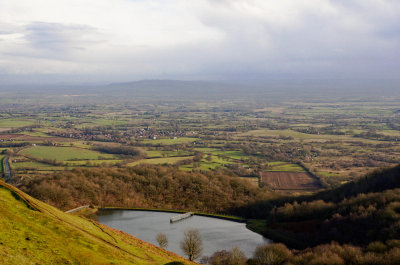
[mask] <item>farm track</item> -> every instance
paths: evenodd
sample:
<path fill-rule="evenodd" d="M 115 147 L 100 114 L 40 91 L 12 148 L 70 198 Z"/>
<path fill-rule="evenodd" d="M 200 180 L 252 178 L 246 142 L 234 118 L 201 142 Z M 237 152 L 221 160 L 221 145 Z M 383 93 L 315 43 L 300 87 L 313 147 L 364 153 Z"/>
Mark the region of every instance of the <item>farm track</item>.
<path fill-rule="evenodd" d="M 5 181 L 8 183 L 11 180 L 12 176 L 11 170 L 9 162 L 9 158 L 11 157 L 8 156 L 4 158 L 3 165 L 6 175 Z"/>

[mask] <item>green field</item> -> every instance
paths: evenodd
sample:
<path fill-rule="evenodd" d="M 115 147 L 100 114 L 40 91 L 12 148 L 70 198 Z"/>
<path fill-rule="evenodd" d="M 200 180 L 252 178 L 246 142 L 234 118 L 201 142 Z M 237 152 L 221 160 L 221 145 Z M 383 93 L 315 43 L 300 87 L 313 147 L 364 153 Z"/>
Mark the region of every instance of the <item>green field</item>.
<path fill-rule="evenodd" d="M 292 164 L 283 162 L 271 162 L 273 163 L 268 163 L 268 166 L 271 167 L 267 170 L 265 171 L 275 171 L 292 172 L 305 172 L 305 170 L 300 166 L 296 164 Z"/>
<path fill-rule="evenodd" d="M 43 138 L 51 137 L 43 132 L 37 131 L 32 131 L 30 132 L 24 132 L 24 135 L 36 137 L 45 137 Z"/>
<path fill-rule="evenodd" d="M 12 128 L 28 126 L 33 124 L 35 122 L 26 120 L 5 119 L 0 119 L 0 128 Z"/>
<path fill-rule="evenodd" d="M 92 127 L 97 126 L 112 126 L 121 125 L 129 123 L 129 121 L 119 120 L 113 119 L 99 118 L 95 118 L 89 122 L 86 121 L 78 125 L 76 125 L 76 128 Z"/>
<path fill-rule="evenodd" d="M 284 130 L 277 130 L 259 129 L 261 130 L 256 130 L 250 131 L 243 133 L 237 135 L 240 136 L 251 136 L 258 137 L 267 136 L 278 137 L 282 136 L 287 137 L 292 137 L 295 139 L 306 139 L 327 140 L 354 140 L 354 139 L 348 136 L 336 135 L 328 135 L 308 134 L 299 132 L 288 129 Z"/>
<path fill-rule="evenodd" d="M 144 159 L 140 160 L 127 164 L 128 166 L 132 166 L 140 164 L 174 164 L 177 162 L 187 159 L 191 159 L 194 157 L 192 156 L 186 156 L 184 157 L 170 157 L 160 158 Z"/>
<path fill-rule="evenodd" d="M 0 155 L 0 174 L 2 174 L 4 170 L 3 167 L 3 157 L 4 159 L 5 155 Z"/>
<path fill-rule="evenodd" d="M 40 170 L 59 170 L 60 168 L 61 167 L 57 167 L 44 163 L 42 163 L 34 161 L 28 161 L 24 162 L 20 162 L 12 163 L 12 168 L 15 169 L 30 168 Z"/>
<path fill-rule="evenodd" d="M 110 165 L 114 165 L 123 161 L 124 160 L 118 159 L 105 159 L 107 160 L 102 159 L 98 159 L 96 160 L 88 160 L 72 161 L 68 161 L 68 165 L 74 166 L 85 166 L 89 165 L 94 166 Z"/>
<path fill-rule="evenodd" d="M 232 162 L 221 158 L 216 156 L 212 156 L 211 160 L 209 162 L 208 160 L 204 158 L 200 161 L 198 166 L 194 163 L 187 165 L 183 165 L 179 167 L 180 169 L 188 171 L 195 169 L 204 170 L 211 170 L 215 169 L 219 167 L 223 167 L 228 164 L 235 164 Z"/>
<path fill-rule="evenodd" d="M 246 159 L 250 157 L 241 151 L 229 150 L 223 150 L 216 148 L 195 148 L 196 152 L 197 151 L 203 152 L 206 155 L 210 153 L 211 154 L 214 156 L 225 156 L 228 160 L 231 159 L 237 160 Z"/>
<path fill-rule="evenodd" d="M 339 173 L 329 172 L 317 172 L 318 175 L 321 175 L 327 177 L 339 177 L 340 175 Z"/>
<path fill-rule="evenodd" d="M 396 130 L 384 130 L 380 131 L 377 131 L 377 133 L 381 133 L 385 135 L 392 136 L 399 136 L 400 138 L 400 131 Z"/>
<path fill-rule="evenodd" d="M 65 147 L 43 146 L 32 147 L 21 151 L 21 154 L 31 156 L 35 158 L 42 159 L 55 159 L 60 161 L 81 160 L 93 160 L 100 159 L 101 157 L 105 158 L 109 158 L 111 159 L 115 157 L 115 156 L 108 154 L 103 154 L 95 151 L 84 149 L 72 147 Z"/>
<path fill-rule="evenodd" d="M 146 154 L 147 158 L 156 158 L 169 157 L 173 157 L 186 156 L 193 155 L 193 152 L 187 151 L 180 151 L 182 150 L 176 151 L 177 150 L 173 151 L 152 150 L 148 151 L 144 150 Z"/>
<path fill-rule="evenodd" d="M 186 137 L 181 137 L 177 138 L 169 138 L 150 140 L 145 140 L 141 142 L 146 143 L 154 145 L 166 145 L 183 144 L 190 143 L 195 141 L 199 139 L 196 138 Z"/>

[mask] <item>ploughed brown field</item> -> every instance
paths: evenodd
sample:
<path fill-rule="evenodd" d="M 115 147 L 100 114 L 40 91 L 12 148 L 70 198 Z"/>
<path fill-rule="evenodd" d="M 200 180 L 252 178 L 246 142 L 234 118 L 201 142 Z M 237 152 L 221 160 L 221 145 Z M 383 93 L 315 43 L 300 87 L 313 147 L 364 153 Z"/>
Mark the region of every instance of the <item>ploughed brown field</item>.
<path fill-rule="evenodd" d="M 261 172 L 261 182 L 276 190 L 315 190 L 321 188 L 321 186 L 319 182 L 308 174 L 304 172 Z"/>
<path fill-rule="evenodd" d="M 17 138 L 23 136 L 22 134 L 0 134 L 0 140 L 8 140 Z M 3 128 L 0 128 L 0 132 L 1 130 Z"/>
<path fill-rule="evenodd" d="M 44 140 L 52 142 L 71 142 L 71 140 L 70 138 L 54 137 L 42 137 L 36 136 L 22 135 L 17 139 L 20 141 L 42 141 Z"/>

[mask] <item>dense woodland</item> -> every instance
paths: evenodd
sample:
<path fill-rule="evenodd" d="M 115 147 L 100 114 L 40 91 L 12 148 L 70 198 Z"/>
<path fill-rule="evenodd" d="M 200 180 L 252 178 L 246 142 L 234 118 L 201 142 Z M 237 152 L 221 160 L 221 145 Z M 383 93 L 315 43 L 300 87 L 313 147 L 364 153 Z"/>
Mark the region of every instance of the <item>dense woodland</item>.
<path fill-rule="evenodd" d="M 230 213 L 230 209 L 268 198 L 271 194 L 265 189 L 261 189 L 244 180 L 228 175 L 227 171 L 205 172 L 184 172 L 172 167 L 152 166 L 137 166 L 133 168 L 106 168 L 78 169 L 35 178 L 31 180 L 24 182 L 20 188 L 36 198 L 63 209 L 67 209 L 87 204 L 103 206 L 143 207 L 202 211 L 216 213 Z"/>

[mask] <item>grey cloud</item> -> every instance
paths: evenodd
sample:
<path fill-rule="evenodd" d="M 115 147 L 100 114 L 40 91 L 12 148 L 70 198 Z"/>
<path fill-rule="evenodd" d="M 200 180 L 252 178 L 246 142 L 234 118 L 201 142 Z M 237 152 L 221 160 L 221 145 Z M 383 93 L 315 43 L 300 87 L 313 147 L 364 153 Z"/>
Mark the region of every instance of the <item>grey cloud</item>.
<path fill-rule="evenodd" d="M 7 35 L 17 33 L 21 31 L 21 27 L 12 24 L 6 23 L 4 23 L 0 21 L 0 35 Z"/>
<path fill-rule="evenodd" d="M 8 55 L 57 60 L 67 60 L 77 65 L 78 72 L 86 66 L 97 74 L 103 73 L 150 76 L 174 75 L 209 76 L 241 76 L 279 74 L 314 76 L 395 77 L 400 76 L 400 1 L 390 0 L 375 1 L 371 0 L 282 0 L 291 10 L 283 9 L 279 1 L 265 0 L 202 0 L 189 7 L 196 10 L 193 14 L 205 26 L 218 33 L 218 37 L 205 37 L 200 41 L 171 46 L 120 44 L 107 45 L 98 29 L 83 25 L 40 22 L 31 23 L 22 29 L 4 29 L 0 24 L 1 31 L 24 34 L 27 44 L 21 47 L 14 45 L 8 47 Z M 270 3 L 274 7 L 278 7 L 275 14 L 267 13 L 266 3 Z M 251 6 L 246 10 L 242 9 L 243 5 Z"/>
<path fill-rule="evenodd" d="M 235 10 L 234 4 L 245 1 L 235 0 L 237 1 L 217 1 L 217 7 L 212 0 L 213 8 L 221 7 L 225 10 L 221 12 L 208 10 L 199 16 L 205 25 L 216 28 L 226 34 L 226 43 L 221 50 L 222 54 L 226 52 L 232 56 L 226 56 L 223 65 L 229 65 L 232 74 L 242 72 L 243 65 L 247 65 L 255 72 L 279 72 L 321 74 L 368 75 L 385 75 L 389 71 L 391 75 L 400 74 L 399 36 L 400 14 L 400 2 L 388 1 L 325 1 L 315 2 L 316 7 L 298 9 L 297 17 L 293 18 L 294 22 L 283 24 L 258 17 L 245 16 L 239 10 Z M 325 3 L 330 12 L 325 13 L 317 7 L 319 3 Z M 258 1 L 249 1 L 255 5 Z M 296 5 L 296 1 L 292 1 L 292 5 Z M 266 12 L 265 16 L 270 16 Z"/>
<path fill-rule="evenodd" d="M 34 22 L 26 26 L 26 31 L 25 38 L 33 48 L 62 56 L 68 55 L 70 53 L 77 50 L 85 50 L 87 45 L 99 42 L 99 35 L 96 29 L 85 25 L 75 25 L 55 23 L 39 22 Z"/>

